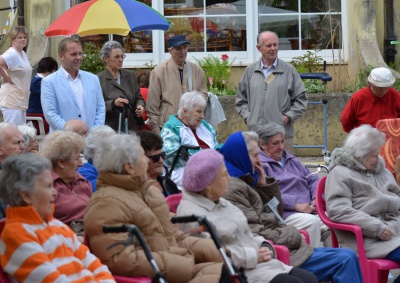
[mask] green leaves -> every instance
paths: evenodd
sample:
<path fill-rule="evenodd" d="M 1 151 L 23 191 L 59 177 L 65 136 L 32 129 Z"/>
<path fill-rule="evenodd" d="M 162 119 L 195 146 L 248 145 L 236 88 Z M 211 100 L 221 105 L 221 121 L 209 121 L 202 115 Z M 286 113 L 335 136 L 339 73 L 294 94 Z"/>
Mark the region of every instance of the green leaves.
<path fill-rule="evenodd" d="M 227 54 L 223 54 L 220 58 L 210 55 L 202 59 L 198 59 L 194 58 L 203 70 L 205 74 L 207 82 L 207 86 L 209 91 L 217 95 L 232 95 L 236 94 L 236 87 L 230 84 L 231 68 L 233 61 L 234 60 L 230 61 Z"/>
<path fill-rule="evenodd" d="M 81 69 L 90 72 L 94 74 L 96 74 L 104 70 L 105 68 L 105 64 L 101 58 L 100 57 L 100 52 L 98 48 L 94 43 L 90 42 L 85 42 L 83 46 L 83 55 Z"/>

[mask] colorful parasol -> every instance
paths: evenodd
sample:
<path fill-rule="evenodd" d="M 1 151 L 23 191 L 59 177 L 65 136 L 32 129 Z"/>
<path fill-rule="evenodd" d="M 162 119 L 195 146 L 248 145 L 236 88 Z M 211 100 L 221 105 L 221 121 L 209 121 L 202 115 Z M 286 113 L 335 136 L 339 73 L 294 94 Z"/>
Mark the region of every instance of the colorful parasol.
<path fill-rule="evenodd" d="M 74 6 L 61 15 L 57 20 L 48 27 L 44 33 L 47 37 L 54 36 L 67 36 L 77 34 L 80 36 L 85 36 L 99 34 L 116 34 L 125 36 L 131 31 L 133 32 L 145 30 L 168 30 L 171 24 L 164 16 L 146 4 L 133 0 L 92 0 Z"/>

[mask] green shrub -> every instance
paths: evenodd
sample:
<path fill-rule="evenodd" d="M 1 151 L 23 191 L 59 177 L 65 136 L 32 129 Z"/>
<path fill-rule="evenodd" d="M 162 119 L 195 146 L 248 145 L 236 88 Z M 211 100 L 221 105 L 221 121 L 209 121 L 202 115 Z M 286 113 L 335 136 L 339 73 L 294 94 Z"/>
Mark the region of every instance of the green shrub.
<path fill-rule="evenodd" d="M 81 69 L 90 72 L 94 74 L 96 74 L 104 70 L 105 68 L 105 64 L 101 58 L 100 57 L 100 51 L 96 45 L 94 43 L 90 42 L 85 42 L 83 46 L 83 53 L 82 64 Z"/>
<path fill-rule="evenodd" d="M 294 57 L 290 63 L 295 67 L 298 73 L 314 73 L 323 71 L 322 65 L 323 61 L 322 57 L 317 55 L 318 51 L 307 51 L 303 56 Z M 303 82 L 307 93 L 324 93 L 324 85 L 321 80 L 309 79 L 304 79 Z"/>
<path fill-rule="evenodd" d="M 372 65 L 368 65 L 368 66 L 360 70 L 360 71 L 357 76 L 357 78 L 354 83 L 346 84 L 345 88 L 345 92 L 349 93 L 353 93 L 360 89 L 361 89 L 367 86 L 368 84 L 367 79 L 370 73 L 374 67 Z"/>

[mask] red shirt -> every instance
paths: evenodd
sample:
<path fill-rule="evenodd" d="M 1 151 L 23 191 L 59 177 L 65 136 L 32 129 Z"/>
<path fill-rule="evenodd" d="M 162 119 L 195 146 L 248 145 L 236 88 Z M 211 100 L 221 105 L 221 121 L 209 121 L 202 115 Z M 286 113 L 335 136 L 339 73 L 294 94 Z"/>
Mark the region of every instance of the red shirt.
<path fill-rule="evenodd" d="M 58 191 L 58 195 L 55 201 L 55 208 L 54 217 L 66 224 L 69 225 L 70 222 L 75 219 L 83 219 L 84 214 L 90 198 L 92 194 L 92 187 L 89 181 L 86 180 L 81 174 L 77 173 L 77 176 L 73 183 L 71 187 L 66 183 L 55 173 L 51 171 L 53 179 L 53 184 L 54 188 Z"/>
<path fill-rule="evenodd" d="M 342 113 L 340 120 L 345 132 L 350 132 L 352 129 L 364 124 L 369 124 L 374 127 L 375 127 L 377 121 L 382 119 L 399 118 L 400 116 L 400 94 L 395 88 L 389 88 L 385 96 L 381 98 L 376 97 L 371 91 L 369 86 L 354 93 L 350 100 L 349 100 Z"/>

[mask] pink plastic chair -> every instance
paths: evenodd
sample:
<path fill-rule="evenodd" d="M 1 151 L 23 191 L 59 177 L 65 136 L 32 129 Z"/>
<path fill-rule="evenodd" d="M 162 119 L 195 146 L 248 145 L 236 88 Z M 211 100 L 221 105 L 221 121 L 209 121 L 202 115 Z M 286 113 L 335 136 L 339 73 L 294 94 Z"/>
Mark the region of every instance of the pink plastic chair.
<path fill-rule="evenodd" d="M 177 209 L 178 206 L 182 198 L 182 194 L 174 194 L 166 197 L 166 201 L 172 213 L 176 213 Z"/>
<path fill-rule="evenodd" d="M 317 187 L 316 198 L 317 211 L 322 222 L 330 228 L 332 241 L 332 247 L 339 247 L 338 241 L 334 231 L 334 229 L 343 230 L 355 233 L 359 260 L 364 281 L 364 283 L 387 283 L 389 270 L 400 268 L 400 264 L 386 259 L 369 259 L 366 257 L 361 227 L 353 224 L 345 224 L 334 222 L 326 215 L 326 205 L 324 197 L 325 185 L 327 176 L 325 176 L 319 180 Z"/>

